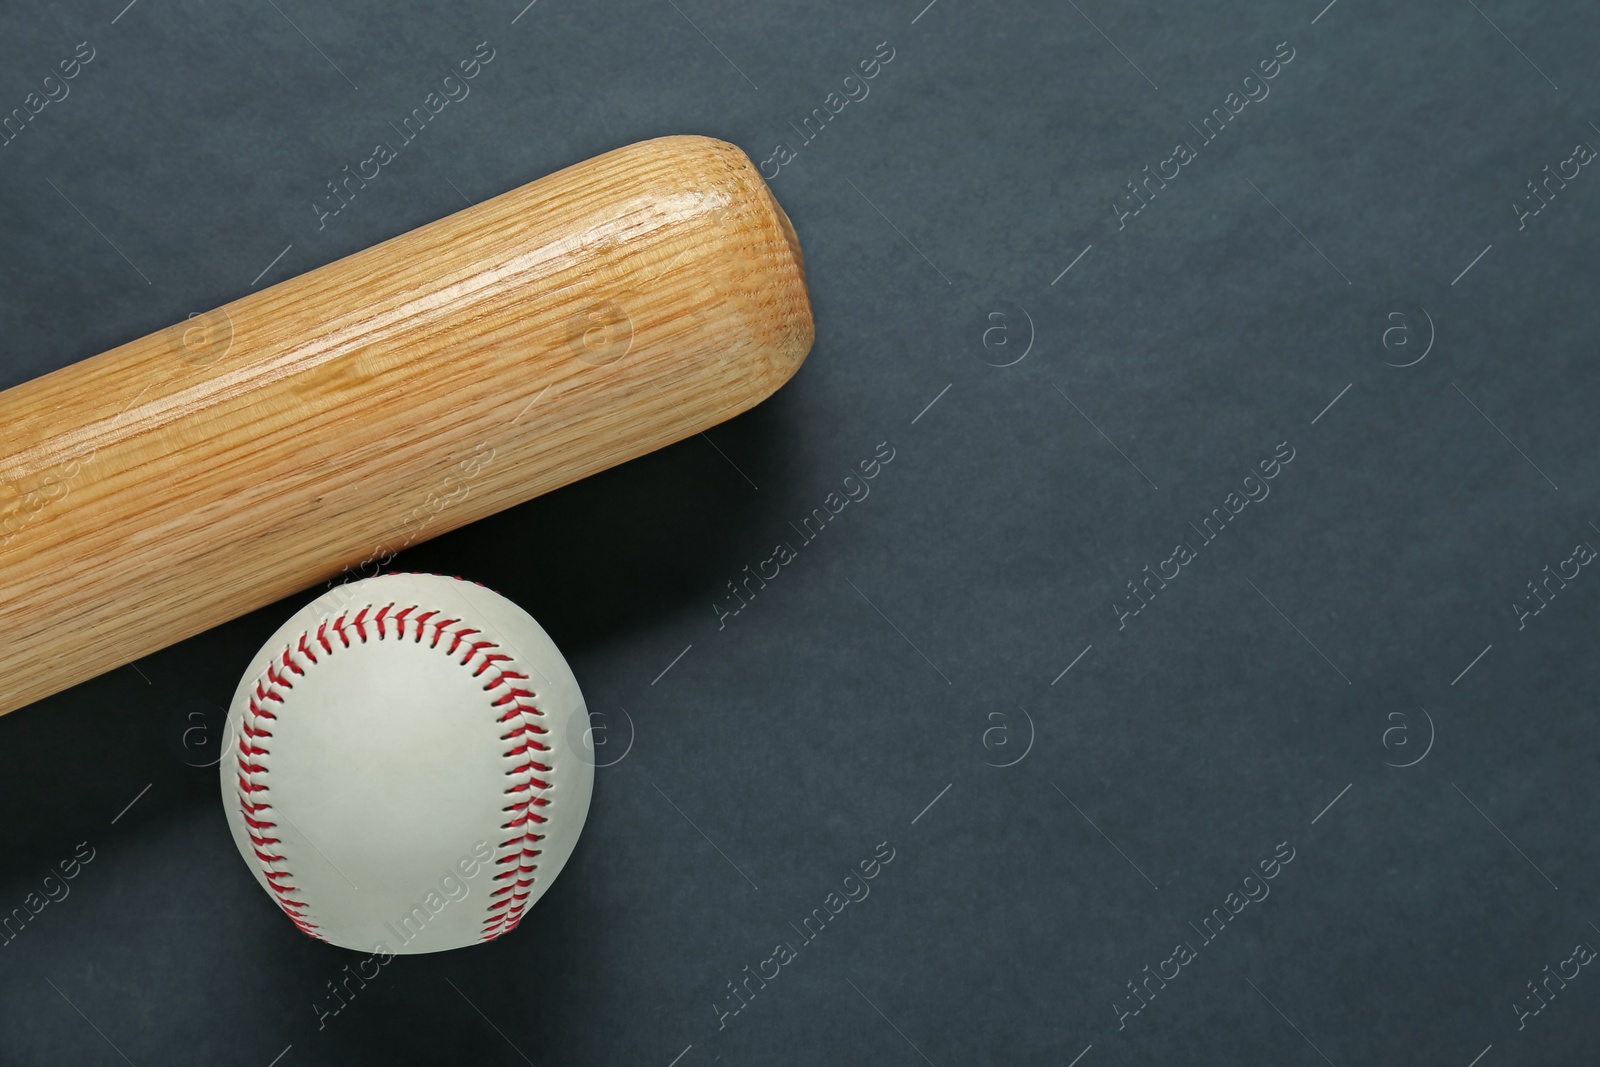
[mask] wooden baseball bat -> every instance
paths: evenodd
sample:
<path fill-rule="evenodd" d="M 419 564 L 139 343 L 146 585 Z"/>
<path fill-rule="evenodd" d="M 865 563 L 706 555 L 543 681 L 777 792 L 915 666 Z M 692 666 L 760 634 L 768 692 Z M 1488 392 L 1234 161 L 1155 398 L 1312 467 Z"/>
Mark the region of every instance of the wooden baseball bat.
<path fill-rule="evenodd" d="M 792 226 L 744 152 L 722 141 L 689 136 L 655 139 L 606 153 L 391 240 L 0 394 L 0 600 L 7 631 L 0 645 L 0 714 L 14 709 L 351 569 L 370 574 L 403 548 L 698 432 L 757 404 L 792 376 L 811 347 L 813 328 L 799 245 Z"/>

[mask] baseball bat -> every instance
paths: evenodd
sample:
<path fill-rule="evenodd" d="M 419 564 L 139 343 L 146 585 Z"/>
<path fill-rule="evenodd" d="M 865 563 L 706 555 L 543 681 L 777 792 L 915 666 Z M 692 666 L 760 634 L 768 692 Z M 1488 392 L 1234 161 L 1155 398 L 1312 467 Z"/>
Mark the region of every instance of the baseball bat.
<path fill-rule="evenodd" d="M 0 648 L 0 715 L 349 570 L 372 574 L 403 548 L 706 429 L 760 402 L 791 377 L 811 347 L 813 327 L 798 237 L 747 156 L 732 144 L 685 135 L 646 141 L 598 156 L 356 254 L 0 393 L 0 598 L 7 631 Z"/>

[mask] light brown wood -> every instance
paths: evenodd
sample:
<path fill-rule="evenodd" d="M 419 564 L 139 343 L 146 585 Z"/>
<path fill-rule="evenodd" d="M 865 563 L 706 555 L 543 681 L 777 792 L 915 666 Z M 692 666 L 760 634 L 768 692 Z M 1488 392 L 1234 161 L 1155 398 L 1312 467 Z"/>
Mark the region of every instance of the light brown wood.
<path fill-rule="evenodd" d="M 788 220 L 743 151 L 709 138 L 671 136 L 607 153 L 344 259 L 0 394 L 0 714 L 31 702 L 343 572 L 371 573 L 400 549 L 703 430 L 756 404 L 789 379 L 810 349 L 813 327 L 798 242 Z"/>

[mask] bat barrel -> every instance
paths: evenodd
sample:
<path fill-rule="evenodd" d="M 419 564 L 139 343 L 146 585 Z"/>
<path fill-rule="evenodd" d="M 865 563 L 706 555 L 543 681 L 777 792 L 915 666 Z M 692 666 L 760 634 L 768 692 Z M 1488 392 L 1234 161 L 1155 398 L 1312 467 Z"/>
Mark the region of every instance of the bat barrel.
<path fill-rule="evenodd" d="M 0 394 L 0 599 L 9 632 L 0 649 L 1 714 L 347 571 L 370 573 L 403 548 L 705 429 L 755 405 L 787 381 L 810 350 L 813 328 L 800 251 L 792 226 L 743 151 L 707 137 L 668 137 L 609 152 L 336 262 Z"/>

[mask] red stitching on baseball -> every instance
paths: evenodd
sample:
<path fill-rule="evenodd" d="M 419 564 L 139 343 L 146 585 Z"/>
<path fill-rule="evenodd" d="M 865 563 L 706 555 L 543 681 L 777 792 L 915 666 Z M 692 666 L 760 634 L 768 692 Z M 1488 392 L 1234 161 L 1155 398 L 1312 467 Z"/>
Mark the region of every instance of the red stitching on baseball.
<path fill-rule="evenodd" d="M 268 701 L 286 704 L 282 691 L 292 690 L 293 683 L 277 666 L 300 678 L 307 674 L 296 655 L 312 666 L 321 662 L 308 642 L 315 640 L 325 654 L 332 655 L 336 646 L 327 634 L 330 625 L 343 648 L 351 647 L 347 626 L 365 643 L 367 625 L 374 627 L 377 640 L 388 639 L 388 624 L 393 623 L 395 639 L 405 639 L 408 624 L 415 623 L 415 642 L 420 644 L 431 621 L 434 633 L 430 648 L 437 649 L 446 631 L 461 619 L 432 620 L 441 613 L 433 609 L 409 618 L 420 606 L 412 605 L 390 614 L 393 604 L 383 605 L 369 621 L 370 604 L 348 620 L 344 613 L 298 636 L 275 660 L 269 659 L 263 678 L 257 681 L 242 720 L 242 733 L 236 753 L 238 801 L 255 856 L 277 904 L 302 932 L 325 942 L 329 939 L 304 914 L 310 906 L 300 899 L 280 850 L 281 840 L 268 832 L 276 829 L 265 781 L 271 764 L 258 758 L 271 753 L 260 741 L 274 736 L 263 725 L 279 717 L 262 706 Z M 549 751 L 549 746 L 533 738 L 549 731 L 534 720 L 545 713 L 534 704 L 535 693 L 514 683 L 526 683 L 529 676 L 495 666 L 514 660 L 508 653 L 486 651 L 500 647 L 487 640 L 467 641 L 482 631 L 464 627 L 453 631 L 445 653 L 453 659 L 465 640 L 468 649 L 456 662 L 465 668 L 482 659 L 470 677 L 477 678 L 493 668 L 495 677 L 482 687 L 487 693 L 505 685 L 509 690 L 491 702 L 490 709 L 509 708 L 494 721 L 502 725 L 517 720 L 501 741 L 519 741 L 502 756 L 515 765 L 503 772 L 514 781 L 504 792 L 518 798 L 501 810 L 510 816 L 500 829 L 515 832 L 498 846 L 511 852 L 494 860 L 494 867 L 516 864 L 513 869 L 494 875 L 493 882 L 510 881 L 492 891 L 480 940 L 493 940 L 516 928 L 526 911 L 543 835 L 535 831 L 548 819 L 533 809 L 549 806 L 549 798 L 539 795 L 553 787 L 537 775 L 550 773 L 552 766 L 532 759 L 532 753 Z"/>
<path fill-rule="evenodd" d="M 525 913 L 538 864 L 534 860 L 541 852 L 537 845 L 545 836 L 536 831 L 547 819 L 532 809 L 548 805 L 548 799 L 533 793 L 549 789 L 549 783 L 535 775 L 539 772 L 548 772 L 549 767 L 528 757 L 529 750 L 547 751 L 549 747 L 530 739 L 529 734 L 548 732 L 531 718 L 544 713 L 527 700 L 533 695 L 521 687 L 514 687 L 491 706 L 498 708 L 511 702 L 512 708 L 500 716 L 498 722 L 505 723 L 514 718 L 521 720 L 501 740 L 521 738 L 522 742 L 503 753 L 507 759 L 523 759 L 508 775 L 526 778 L 505 790 L 507 795 L 522 795 L 502 809 L 510 816 L 501 828 L 515 833 L 499 846 L 517 850 L 495 861 L 496 866 L 516 863 L 516 868 L 494 876 L 494 882 L 512 880 L 491 892 L 488 918 L 484 921 L 483 940 L 492 940 L 516 928 Z M 510 678 L 525 681 L 527 676 L 503 671 L 495 685 Z"/>

